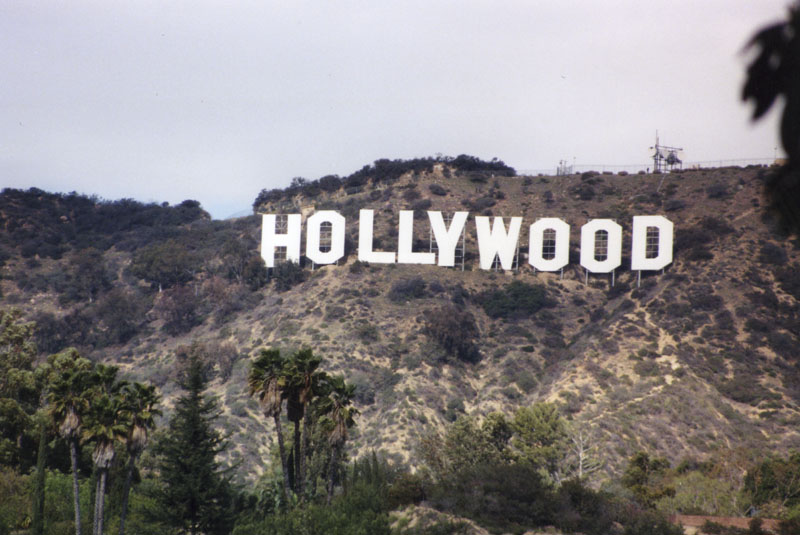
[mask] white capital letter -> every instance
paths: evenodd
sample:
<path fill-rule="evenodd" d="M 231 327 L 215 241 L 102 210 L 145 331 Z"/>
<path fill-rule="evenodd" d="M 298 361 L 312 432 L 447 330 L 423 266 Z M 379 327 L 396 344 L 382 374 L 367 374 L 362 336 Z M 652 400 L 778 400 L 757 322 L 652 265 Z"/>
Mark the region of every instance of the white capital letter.
<path fill-rule="evenodd" d="M 358 259 L 363 262 L 378 263 L 395 263 L 395 252 L 376 252 L 372 250 L 373 244 L 373 210 L 360 209 L 359 232 L 359 242 Z"/>
<path fill-rule="evenodd" d="M 399 217 L 398 251 L 397 258 L 397 263 L 410 264 L 435 264 L 435 254 L 431 252 L 413 252 L 413 218 L 414 214 L 413 210 L 401 210 Z"/>
<path fill-rule="evenodd" d="M 345 217 L 334 211 L 319 211 L 307 219 L 306 226 L 306 256 L 311 260 L 317 264 L 333 264 L 344 256 L 345 234 Z M 331 223 L 331 237 L 330 250 L 323 252 L 320 249 L 320 238 L 321 224 L 325 222 Z"/>
<path fill-rule="evenodd" d="M 589 271 L 595 273 L 609 273 L 621 265 L 621 259 L 622 227 L 610 219 L 596 219 L 588 222 L 581 229 L 581 241 L 580 264 Z M 601 231 L 606 231 L 607 237 L 606 259 L 598 261 L 595 256 L 596 234 Z"/>
<path fill-rule="evenodd" d="M 276 234 L 275 230 L 276 215 L 272 214 L 264 214 L 262 217 L 262 231 L 261 256 L 265 261 L 268 268 L 274 267 L 274 258 L 275 248 L 279 246 L 286 247 L 286 260 L 292 262 L 299 263 L 300 257 L 301 227 L 301 214 L 291 214 L 287 215 L 287 234 Z"/>
<path fill-rule="evenodd" d="M 510 227 L 507 233 L 502 217 L 495 217 L 490 232 L 489 227 L 489 218 L 484 216 L 476 216 L 476 224 L 480 257 L 480 267 L 485 270 L 491 269 L 495 256 L 499 256 L 501 265 L 504 270 L 512 270 L 513 262 L 522 221 L 522 217 L 512 217 Z"/>
<path fill-rule="evenodd" d="M 672 262 L 673 254 L 673 223 L 662 216 L 634 216 L 633 221 L 631 257 L 631 270 L 660 270 Z M 651 258 L 647 257 L 648 249 L 647 234 L 649 228 L 655 228 L 658 233 L 658 246 L 657 255 Z"/>
<path fill-rule="evenodd" d="M 449 229 L 446 229 L 441 212 L 437 211 L 428 211 L 428 215 L 438 250 L 438 266 L 454 266 L 455 262 L 455 250 L 466 223 L 468 212 L 455 212 Z"/>
<path fill-rule="evenodd" d="M 539 271 L 557 271 L 567 265 L 569 261 L 569 242 L 570 226 L 562 220 L 557 218 L 542 218 L 530 226 L 529 254 L 529 264 Z M 547 252 L 553 254 L 552 258 L 544 259 L 544 232 L 548 230 L 552 230 L 554 243 L 547 243 L 552 249 Z"/>

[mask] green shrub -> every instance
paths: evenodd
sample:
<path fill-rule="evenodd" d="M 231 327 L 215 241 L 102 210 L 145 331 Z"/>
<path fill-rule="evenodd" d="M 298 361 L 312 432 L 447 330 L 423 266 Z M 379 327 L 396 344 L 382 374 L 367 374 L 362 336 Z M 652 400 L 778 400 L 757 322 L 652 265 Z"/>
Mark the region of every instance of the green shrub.
<path fill-rule="evenodd" d="M 765 242 L 761 247 L 759 255 L 759 262 L 766 264 L 781 266 L 785 265 L 788 261 L 788 256 L 785 250 L 779 246 L 769 242 Z"/>
<path fill-rule="evenodd" d="M 272 278 L 274 279 L 275 289 L 279 292 L 287 291 L 294 286 L 303 282 L 306 277 L 306 273 L 298 263 L 288 261 L 276 265 L 272 270 Z"/>
<path fill-rule="evenodd" d="M 408 472 L 403 472 L 392 484 L 388 489 L 387 498 L 387 505 L 389 509 L 395 509 L 410 504 L 418 504 L 427 498 L 425 488 L 430 483 L 418 473 L 413 474 Z"/>
<path fill-rule="evenodd" d="M 446 304 L 439 308 L 426 310 L 424 314 L 424 331 L 427 336 L 438 343 L 446 353 L 463 361 L 473 363 L 479 361 L 481 357 L 476 341 L 480 338 L 478 328 L 472 313 L 451 304 Z"/>
<path fill-rule="evenodd" d="M 667 517 L 660 513 L 653 511 L 643 511 L 638 514 L 634 514 L 628 517 L 627 521 L 624 526 L 623 535 L 683 535 L 683 530 L 680 526 L 670 523 Z"/>
<path fill-rule="evenodd" d="M 447 190 L 443 187 L 437 184 L 430 184 L 428 188 L 431 193 L 438 196 L 444 196 L 447 194 Z"/>
<path fill-rule="evenodd" d="M 426 283 L 421 277 L 415 277 L 410 279 L 401 280 L 393 284 L 388 293 L 389 299 L 394 302 L 404 302 L 408 300 L 421 298 L 426 295 Z"/>
<path fill-rule="evenodd" d="M 716 183 L 706 188 L 707 197 L 710 199 L 721 199 L 725 198 L 729 195 L 729 191 L 727 186 L 722 183 Z"/>
<path fill-rule="evenodd" d="M 466 467 L 433 488 L 430 501 L 436 508 L 469 518 L 493 532 L 499 533 L 504 532 L 520 533 L 532 527 L 541 526 L 551 523 L 550 505 L 552 501 L 547 487 L 543 482 L 535 467 L 525 464 L 518 465 L 504 464 L 490 464 Z"/>
<path fill-rule="evenodd" d="M 548 297 L 547 289 L 541 285 L 533 285 L 519 281 L 515 281 L 502 288 L 491 290 L 481 293 L 477 300 L 489 317 L 495 319 L 499 318 L 512 319 L 531 316 L 543 308 L 555 306 L 555 302 Z"/>

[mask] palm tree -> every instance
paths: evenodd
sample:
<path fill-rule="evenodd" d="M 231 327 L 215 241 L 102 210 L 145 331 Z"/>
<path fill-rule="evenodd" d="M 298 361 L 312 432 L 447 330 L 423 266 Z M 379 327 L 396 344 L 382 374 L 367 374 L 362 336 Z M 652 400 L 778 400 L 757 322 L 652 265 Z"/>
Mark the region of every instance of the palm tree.
<path fill-rule="evenodd" d="M 98 476 L 95 498 L 95 510 L 93 531 L 94 535 L 102 535 L 104 519 L 104 499 L 108 473 L 115 456 L 114 442 L 125 438 L 127 429 L 122 414 L 123 402 L 120 392 L 127 383 L 116 381 L 117 367 L 98 364 L 92 377 L 93 387 L 91 391 L 93 399 L 83 431 L 83 442 L 93 441 L 95 445 L 92 455 L 93 462 L 97 470 Z"/>
<path fill-rule="evenodd" d="M 252 363 L 248 378 L 248 388 L 250 396 L 256 395 L 264 415 L 274 419 L 278 442 L 283 474 L 283 490 L 286 503 L 289 504 L 289 491 L 290 487 L 288 467 L 281 421 L 282 404 L 286 386 L 286 379 L 284 373 L 286 361 L 280 356 L 280 351 L 276 349 L 262 349 L 258 358 Z"/>
<path fill-rule="evenodd" d="M 355 392 L 355 386 L 346 383 L 342 375 L 328 377 L 328 394 L 320 403 L 320 410 L 324 415 L 320 423 L 326 431 L 331 450 L 330 463 L 328 471 L 327 503 L 330 504 L 332 497 L 339 456 L 348 436 L 348 429 L 355 424 L 355 416 L 360 412 L 351 405 Z"/>
<path fill-rule="evenodd" d="M 53 370 L 53 382 L 48 395 L 50 403 L 50 414 L 58 428 L 59 435 L 68 442 L 70 448 L 71 466 L 73 477 L 74 511 L 76 535 L 81 535 L 81 521 L 79 491 L 77 446 L 83 423 L 83 419 L 90 406 L 90 398 L 89 391 L 90 383 L 91 361 L 82 357 L 75 349 L 71 348 L 52 356 L 48 360 Z"/>
<path fill-rule="evenodd" d="M 295 353 L 291 359 L 286 373 L 289 386 L 287 406 L 287 418 L 294 423 L 294 435 L 295 481 L 296 491 L 301 497 L 304 493 L 307 451 L 310 437 L 311 411 L 309 406 L 313 399 L 319 392 L 319 385 L 321 374 L 317 370 L 322 360 L 319 356 L 313 356 L 313 351 L 309 348 L 304 348 Z M 303 422 L 302 440 L 300 436 L 299 426 L 300 418 Z"/>
<path fill-rule="evenodd" d="M 135 468 L 136 460 L 146 447 L 148 440 L 148 430 L 155 428 L 155 417 L 162 415 L 161 411 L 157 408 L 160 398 L 155 386 L 136 382 L 125 386 L 122 390 L 123 405 L 122 410 L 126 432 L 125 442 L 129 457 L 128 468 L 123 489 L 122 507 L 120 517 L 120 535 L 124 535 L 129 495 Z"/>

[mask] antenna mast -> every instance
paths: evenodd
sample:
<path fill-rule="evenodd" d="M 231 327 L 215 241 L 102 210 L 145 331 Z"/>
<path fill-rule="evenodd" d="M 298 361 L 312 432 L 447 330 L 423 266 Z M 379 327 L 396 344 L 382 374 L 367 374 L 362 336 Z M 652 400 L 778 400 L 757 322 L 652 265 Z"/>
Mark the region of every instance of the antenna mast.
<path fill-rule="evenodd" d="M 656 140 L 655 145 L 649 148 L 654 150 L 653 158 L 654 162 L 653 173 L 660 173 L 672 171 L 676 167 L 680 169 L 682 165 L 682 160 L 678 157 L 678 153 L 684 150 L 679 147 L 673 147 L 662 145 L 659 142 L 658 130 L 656 133 Z"/>

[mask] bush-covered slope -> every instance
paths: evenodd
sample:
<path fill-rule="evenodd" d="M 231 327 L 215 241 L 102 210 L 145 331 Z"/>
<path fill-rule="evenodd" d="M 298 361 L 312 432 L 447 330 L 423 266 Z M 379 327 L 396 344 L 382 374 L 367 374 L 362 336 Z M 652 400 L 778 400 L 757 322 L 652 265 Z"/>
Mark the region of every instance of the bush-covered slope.
<path fill-rule="evenodd" d="M 381 160 L 344 179 L 329 176 L 314 182 L 299 181 L 283 192 L 262 192 L 254 206 L 259 213 L 309 213 L 334 208 L 347 217 L 347 260 L 335 266 L 282 266 L 268 279 L 257 251 L 260 221 L 254 217 L 225 222 L 209 221 L 195 204 L 166 207 L 99 202 L 84 197 L 6 190 L 0 196 L 3 265 L 1 287 L 4 304 L 17 306 L 38 323 L 39 348 L 48 353 L 73 344 L 97 360 L 118 362 L 133 377 L 154 381 L 169 398 L 175 391 L 175 366 L 188 345 L 197 341 L 215 371 L 214 381 L 239 458 L 252 476 L 268 462 L 271 434 L 254 401 L 247 398 L 244 380 L 252 351 L 267 345 L 291 350 L 307 344 L 324 357 L 330 371 L 343 371 L 354 384 L 361 417 L 349 443 L 356 450 L 381 449 L 414 464 L 420 435 L 465 412 L 505 411 L 543 399 L 560 403 L 563 410 L 606 453 L 606 470 L 617 472 L 623 461 L 640 448 L 669 457 L 703 456 L 721 448 L 751 447 L 784 450 L 800 445 L 797 429 L 800 394 L 798 323 L 800 276 L 796 243 L 781 236 L 760 204 L 763 168 L 702 169 L 664 175 L 620 175 L 589 173 L 558 177 L 520 177 L 499 161 L 475 168 L 433 159 L 406 164 Z M 570 265 L 563 274 L 535 273 L 525 262 L 527 231 L 522 232 L 520 270 L 505 273 L 478 269 L 474 221 L 467 222 L 465 271 L 431 266 L 365 265 L 355 261 L 358 209 L 375 209 L 375 248 L 395 249 L 398 210 L 415 208 L 415 250 L 429 250 L 429 232 L 424 210 L 468 210 L 471 215 L 524 216 L 524 228 L 540 217 L 560 217 L 571 225 Z M 632 215 L 663 214 L 676 223 L 675 261 L 662 273 L 646 274 L 641 281 L 627 267 Z M 623 267 L 617 270 L 613 287 L 609 276 L 585 275 L 578 263 L 578 228 L 591 218 L 613 218 L 624 227 Z"/>

